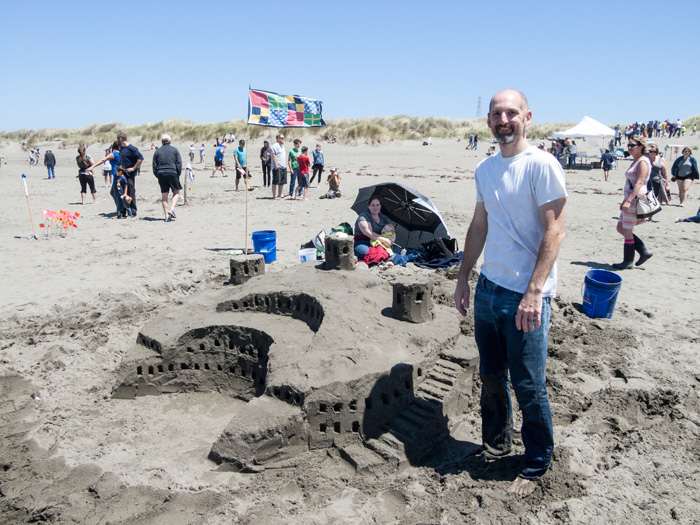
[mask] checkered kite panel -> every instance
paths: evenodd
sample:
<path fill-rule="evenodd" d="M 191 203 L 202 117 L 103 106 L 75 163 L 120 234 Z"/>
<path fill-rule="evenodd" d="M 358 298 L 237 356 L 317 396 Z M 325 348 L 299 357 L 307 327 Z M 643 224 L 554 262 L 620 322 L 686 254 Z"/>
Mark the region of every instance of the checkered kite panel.
<path fill-rule="evenodd" d="M 249 89 L 249 98 L 248 124 L 272 127 L 324 127 L 325 123 L 322 117 L 322 102 L 318 100 L 296 96 L 287 96 L 265 91 Z"/>

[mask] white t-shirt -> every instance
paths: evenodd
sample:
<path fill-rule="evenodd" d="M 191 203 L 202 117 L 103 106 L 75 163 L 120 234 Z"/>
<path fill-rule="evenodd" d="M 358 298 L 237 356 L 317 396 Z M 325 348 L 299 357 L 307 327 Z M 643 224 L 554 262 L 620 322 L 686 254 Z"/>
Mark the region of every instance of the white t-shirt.
<path fill-rule="evenodd" d="M 271 155 L 275 157 L 277 164 L 277 168 L 282 168 L 286 167 L 285 161 L 286 153 L 285 148 L 277 142 L 271 146 Z M 272 169 L 276 165 L 271 161 Z"/>
<path fill-rule="evenodd" d="M 569 149 L 571 154 L 576 154 L 577 152 L 577 146 L 575 144 L 571 144 Z"/>
<path fill-rule="evenodd" d="M 539 213 L 539 207 L 547 203 L 567 196 L 564 173 L 559 161 L 552 155 L 531 145 L 523 152 L 513 157 L 503 158 L 501 153 L 486 158 L 477 167 L 475 173 L 477 192 L 477 202 L 483 202 L 488 216 L 488 229 L 481 271 L 488 279 L 505 288 L 520 293 L 524 293 L 532 275 L 543 236 L 544 230 Z M 555 263 L 543 287 L 543 297 L 552 297 L 556 295 L 557 268 Z"/>

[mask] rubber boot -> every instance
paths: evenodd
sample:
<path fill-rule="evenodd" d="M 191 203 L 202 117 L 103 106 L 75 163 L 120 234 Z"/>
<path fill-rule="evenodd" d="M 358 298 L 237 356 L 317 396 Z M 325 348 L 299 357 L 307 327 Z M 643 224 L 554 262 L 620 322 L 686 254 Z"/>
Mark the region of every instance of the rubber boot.
<path fill-rule="evenodd" d="M 650 258 L 653 256 L 653 252 L 647 249 L 642 240 L 635 235 L 633 235 L 634 240 L 634 244 L 635 250 L 639 253 L 640 257 L 635 264 L 636 266 L 640 266 Z"/>
<path fill-rule="evenodd" d="M 635 245 L 626 243 L 624 245 L 624 262 L 612 264 L 612 267 L 617 270 L 633 269 L 634 265 L 635 249 Z"/>

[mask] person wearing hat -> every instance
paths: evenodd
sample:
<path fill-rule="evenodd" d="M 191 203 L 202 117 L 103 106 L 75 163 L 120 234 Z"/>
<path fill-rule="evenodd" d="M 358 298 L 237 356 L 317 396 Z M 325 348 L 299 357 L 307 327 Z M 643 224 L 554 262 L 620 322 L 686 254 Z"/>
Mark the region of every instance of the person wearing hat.
<path fill-rule="evenodd" d="M 179 198 L 179 192 L 182 188 L 179 180 L 182 168 L 182 161 L 179 151 L 171 145 L 171 137 L 166 134 L 162 136 L 162 147 L 157 149 L 153 157 L 153 173 L 157 178 L 161 189 L 162 203 L 165 222 L 169 222 L 176 218 L 175 207 Z M 168 206 L 169 191 L 172 191 L 172 204 Z"/>
<path fill-rule="evenodd" d="M 340 180 L 341 180 L 336 167 L 331 167 L 330 172 L 324 184 L 329 184 L 329 191 L 323 196 L 320 198 L 334 198 L 342 196 L 339 189 Z"/>

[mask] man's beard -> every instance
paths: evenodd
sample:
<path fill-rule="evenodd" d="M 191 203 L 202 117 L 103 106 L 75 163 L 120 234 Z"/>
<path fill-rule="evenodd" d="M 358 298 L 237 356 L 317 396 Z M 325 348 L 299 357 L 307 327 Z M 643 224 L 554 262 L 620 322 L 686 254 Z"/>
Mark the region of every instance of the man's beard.
<path fill-rule="evenodd" d="M 497 129 L 493 132 L 496 139 L 498 143 L 503 145 L 513 143 L 516 139 L 518 134 L 516 128 L 512 128 L 513 133 L 506 135 L 502 135 Z"/>

